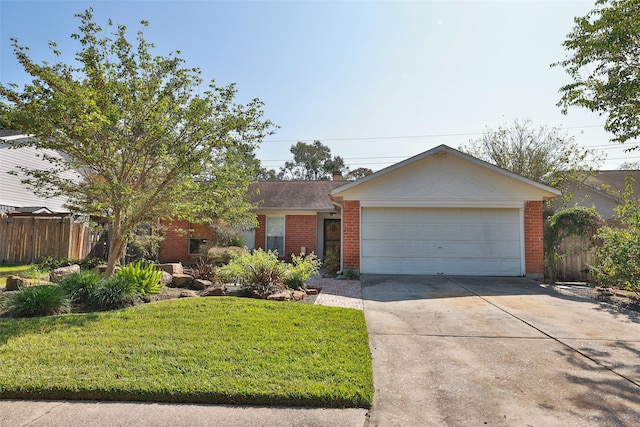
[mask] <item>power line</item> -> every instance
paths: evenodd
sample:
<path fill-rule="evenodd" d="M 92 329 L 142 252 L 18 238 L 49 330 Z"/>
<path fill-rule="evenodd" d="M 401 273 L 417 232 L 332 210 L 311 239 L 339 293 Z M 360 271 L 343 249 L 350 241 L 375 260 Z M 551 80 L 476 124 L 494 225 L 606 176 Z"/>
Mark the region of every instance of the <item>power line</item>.
<path fill-rule="evenodd" d="M 371 140 L 405 139 L 420 138 L 438 138 L 464 136 L 472 136 L 483 135 L 485 132 L 474 132 L 472 133 L 451 133 L 437 134 L 415 135 L 385 136 L 361 137 L 330 138 L 317 138 L 295 139 L 267 140 L 265 143 L 273 142 L 277 143 L 282 142 L 298 142 L 313 141 L 317 140 L 322 141 L 348 141 Z M 557 127 L 557 129 L 567 130 L 570 129 L 580 129 L 602 127 L 604 125 L 588 125 L 584 126 Z"/>

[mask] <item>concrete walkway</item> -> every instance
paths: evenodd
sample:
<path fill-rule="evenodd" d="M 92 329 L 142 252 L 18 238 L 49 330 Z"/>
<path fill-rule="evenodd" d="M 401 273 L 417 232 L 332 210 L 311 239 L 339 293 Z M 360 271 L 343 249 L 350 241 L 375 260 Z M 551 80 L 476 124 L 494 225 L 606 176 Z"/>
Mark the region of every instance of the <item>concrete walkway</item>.
<path fill-rule="evenodd" d="M 363 310 L 362 294 L 360 280 L 340 280 L 323 278 L 319 276 L 314 276 L 308 283 L 308 285 L 320 287 L 322 290 L 316 299 L 314 304 L 319 305 L 358 309 Z"/>

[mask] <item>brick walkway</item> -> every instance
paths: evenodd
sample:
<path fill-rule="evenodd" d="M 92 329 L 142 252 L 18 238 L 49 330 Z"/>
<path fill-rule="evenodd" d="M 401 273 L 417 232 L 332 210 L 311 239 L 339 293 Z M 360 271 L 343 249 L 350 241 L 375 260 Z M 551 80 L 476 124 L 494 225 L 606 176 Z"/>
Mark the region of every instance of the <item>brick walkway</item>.
<path fill-rule="evenodd" d="M 319 275 L 311 278 L 307 283 L 308 285 L 322 288 L 315 301 L 317 305 L 331 306 L 363 310 L 362 295 L 361 288 L 359 280 L 339 280 L 327 278 L 323 278 Z"/>

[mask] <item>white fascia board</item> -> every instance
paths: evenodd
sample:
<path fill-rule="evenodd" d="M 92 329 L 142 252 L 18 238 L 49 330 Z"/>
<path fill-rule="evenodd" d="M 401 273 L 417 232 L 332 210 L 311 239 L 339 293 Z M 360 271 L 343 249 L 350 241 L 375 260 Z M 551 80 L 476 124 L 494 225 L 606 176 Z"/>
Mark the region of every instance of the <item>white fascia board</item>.
<path fill-rule="evenodd" d="M 387 207 L 430 208 L 456 208 L 460 207 L 469 208 L 523 208 L 526 201 L 518 200 L 509 200 L 467 199 L 463 200 L 447 199 L 432 199 L 426 200 L 422 199 L 410 200 L 404 200 L 391 199 L 387 200 L 360 200 L 360 207 Z"/>

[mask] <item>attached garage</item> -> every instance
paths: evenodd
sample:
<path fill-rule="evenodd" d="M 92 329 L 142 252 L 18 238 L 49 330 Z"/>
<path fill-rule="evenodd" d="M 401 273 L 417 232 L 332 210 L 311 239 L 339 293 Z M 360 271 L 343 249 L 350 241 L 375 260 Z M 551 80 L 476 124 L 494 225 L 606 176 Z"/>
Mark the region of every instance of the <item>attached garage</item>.
<path fill-rule="evenodd" d="M 344 269 L 358 270 L 363 274 L 426 274 L 505 276 L 540 275 L 544 272 L 542 233 L 542 201 L 561 194 L 557 190 L 514 174 L 445 146 L 441 146 L 331 191 L 331 200 L 342 209 L 342 265 Z"/>
<path fill-rule="evenodd" d="M 363 208 L 361 218 L 361 271 L 373 274 L 393 274 L 401 271 L 405 274 L 437 274 L 515 276 L 521 275 L 522 270 L 521 229 L 520 211 L 515 209 L 429 208 Z"/>

